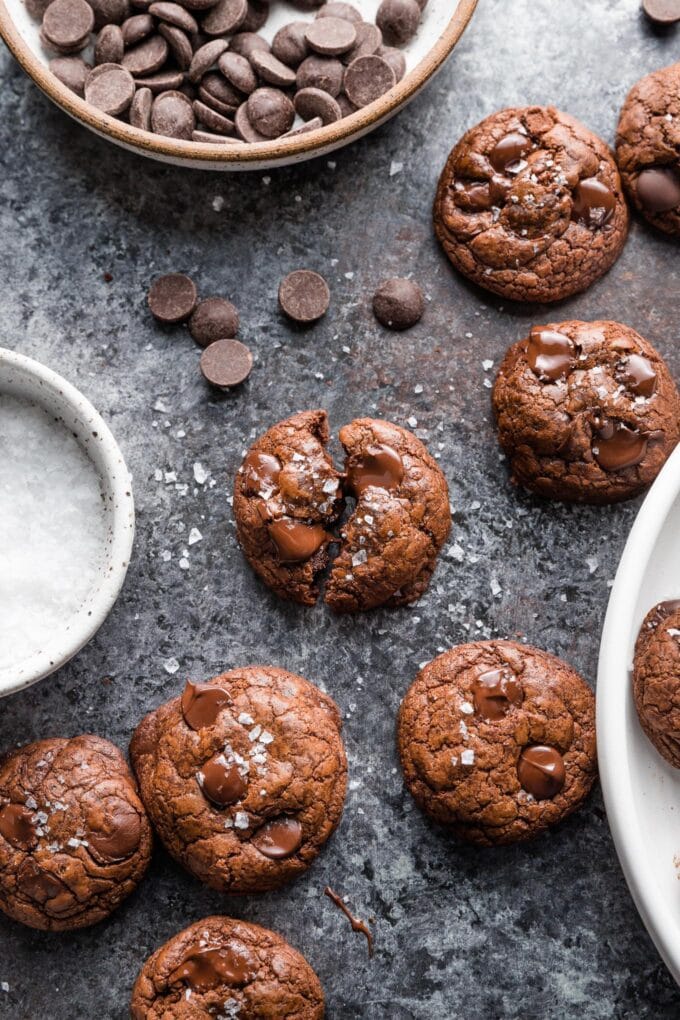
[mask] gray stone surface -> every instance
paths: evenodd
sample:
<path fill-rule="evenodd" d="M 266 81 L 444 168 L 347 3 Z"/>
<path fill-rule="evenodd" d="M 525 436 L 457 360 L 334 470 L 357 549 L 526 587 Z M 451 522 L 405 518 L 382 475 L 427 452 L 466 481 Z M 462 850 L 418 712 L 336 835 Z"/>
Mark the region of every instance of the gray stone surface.
<path fill-rule="evenodd" d="M 273 662 L 305 674 L 333 693 L 344 711 L 352 782 L 341 829 L 306 878 L 277 894 L 231 900 L 200 887 L 158 849 L 147 881 L 110 922 L 72 936 L 47 936 L 0 919 L 1 1017 L 123 1020 L 137 967 L 152 949 L 192 920 L 220 910 L 276 928 L 306 954 L 325 984 L 330 1020 L 420 1018 L 671 1018 L 680 1015 L 680 996 L 642 927 L 617 862 L 599 791 L 579 815 L 531 845 L 494 852 L 460 847 L 421 817 L 402 788 L 394 746 L 394 713 L 422 661 L 469 637 L 519 634 L 569 660 L 593 682 L 608 588 L 637 506 L 581 509 L 544 505 L 511 490 L 494 438 L 483 359 L 498 360 L 529 323 L 551 316 L 620 318 L 656 343 L 680 376 L 677 336 L 678 248 L 636 222 L 620 262 L 601 283 L 555 310 L 507 306 L 471 287 L 451 271 L 432 237 L 430 209 L 436 178 L 451 145 L 466 127 L 501 106 L 551 100 L 612 141 L 618 109 L 629 86 L 644 73 L 678 59 L 679 33 L 653 34 L 634 0 L 481 0 L 473 24 L 440 77 L 396 120 L 348 150 L 296 169 L 225 177 L 161 167 L 115 149 L 73 124 L 36 90 L 4 51 L 0 53 L 1 295 L 0 343 L 44 361 L 82 389 L 110 422 L 134 474 L 138 530 L 133 560 L 121 599 L 94 641 L 60 673 L 0 705 L 0 748 L 40 737 L 93 730 L 124 746 L 143 712 L 180 690 L 184 676 L 205 677 L 240 663 Z M 464 562 L 443 558 L 428 594 L 416 608 L 345 619 L 284 605 L 257 584 L 236 547 L 228 491 L 244 446 L 265 427 L 295 410 L 320 405 L 329 410 L 334 426 L 371 412 L 402 423 L 414 415 L 449 479 L 455 511 L 454 538 L 466 552 Z M 162 330 L 147 315 L 144 292 L 154 275 L 177 268 L 193 274 L 203 294 L 225 294 L 242 309 L 242 336 L 258 357 L 251 381 L 233 396 L 210 393 L 198 372 L 198 350 L 183 329 Z M 328 277 L 334 298 L 328 317 L 311 330 L 294 330 L 277 314 L 276 291 L 280 276 L 303 265 Z M 370 315 L 369 298 L 381 278 L 410 272 L 421 281 L 430 299 L 423 323 L 403 336 L 381 330 Z M 346 894 L 359 914 L 375 918 L 376 957 L 369 963 L 363 943 L 321 893 L 327 881 Z M 183 571 L 178 564 L 192 526 L 203 532 Z M 192 468 L 199 460 L 217 484 L 194 486 Z M 186 494 L 154 477 L 157 471 L 174 471 Z M 181 662 L 175 676 L 163 669 L 170 656 Z"/>

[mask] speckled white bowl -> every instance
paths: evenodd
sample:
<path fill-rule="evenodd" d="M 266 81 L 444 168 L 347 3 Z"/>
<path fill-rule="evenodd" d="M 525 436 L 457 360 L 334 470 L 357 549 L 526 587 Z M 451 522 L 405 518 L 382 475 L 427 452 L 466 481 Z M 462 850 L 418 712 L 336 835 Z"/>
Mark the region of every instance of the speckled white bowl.
<path fill-rule="evenodd" d="M 676 862 L 680 854 L 680 770 L 674 769 L 660 756 L 640 726 L 633 699 L 631 673 L 635 641 L 646 613 L 659 601 L 680 597 L 680 445 L 668 460 L 641 507 L 623 552 L 609 602 L 600 649 L 597 692 L 597 738 L 600 777 L 610 826 L 623 871 L 641 917 L 676 982 L 680 983 L 680 886 Z"/>
<path fill-rule="evenodd" d="M 0 666 L 0 697 L 20 690 L 50 674 L 63 665 L 90 640 L 102 624 L 116 600 L 127 572 L 134 535 L 134 507 L 130 476 L 120 450 L 108 427 L 93 406 L 77 389 L 56 373 L 36 361 L 4 348 L 0 348 L 0 392 L 33 401 L 63 423 L 74 435 L 91 460 L 102 480 L 103 501 L 106 524 L 106 547 L 103 552 L 98 583 L 75 614 L 64 620 L 63 628 L 33 655 L 9 667 Z"/>

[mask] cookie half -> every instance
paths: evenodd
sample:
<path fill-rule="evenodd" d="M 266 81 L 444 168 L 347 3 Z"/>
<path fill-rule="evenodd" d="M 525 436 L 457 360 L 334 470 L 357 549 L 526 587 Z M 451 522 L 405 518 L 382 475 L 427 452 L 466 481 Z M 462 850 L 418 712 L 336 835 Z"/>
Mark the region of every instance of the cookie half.
<path fill-rule="evenodd" d="M 252 666 L 227 672 L 205 683 L 188 682 L 182 694 L 148 714 L 137 727 L 130 746 L 131 759 L 149 815 L 167 851 L 196 877 L 217 890 L 237 893 L 266 891 L 280 886 L 305 872 L 340 822 L 346 793 L 347 765 L 341 734 L 341 717 L 336 704 L 309 681 L 276 667 Z"/>
<path fill-rule="evenodd" d="M 583 322 L 569 321 L 533 327 L 529 335 L 509 349 L 499 369 L 492 395 L 500 443 L 507 456 L 513 480 L 543 497 L 572 502 L 608 504 L 636 496 L 652 483 L 680 438 L 680 397 L 668 368 L 654 347 L 628 326 L 609 321 Z"/>
<path fill-rule="evenodd" d="M 588 795 L 596 776 L 595 699 L 588 685 L 570 666 L 544 651 L 506 641 L 488 641 L 460 645 L 436 658 L 421 670 L 401 704 L 398 725 L 398 746 L 406 784 L 420 808 L 437 821 L 450 827 L 457 837 L 478 845 L 499 845 L 528 840 L 573 812 Z"/>
<path fill-rule="evenodd" d="M 670 235 L 680 236 L 680 62 L 646 76 L 635 84 L 628 95 L 622 108 L 617 129 L 616 154 L 624 186 L 634 206 L 652 225 Z"/>
<path fill-rule="evenodd" d="M 660 754 L 674 767 L 680 768 L 680 600 L 672 600 L 657 604 L 649 612 L 643 622 L 636 643 L 634 656 L 633 691 L 636 710 L 643 729 Z"/>
<path fill-rule="evenodd" d="M 55 738 L 30 744 L 9 753 L 0 764 L 0 907 L 8 916 L 32 928 L 54 931 L 66 931 L 90 926 L 108 917 L 137 886 L 149 865 L 152 846 L 151 828 L 123 754 L 115 746 L 98 736 L 85 735 L 69 739 Z"/>
<path fill-rule="evenodd" d="M 133 989 L 131 1011 L 132 1020 L 195 1020 L 210 1017 L 237 1018 L 241 1020 L 258 1020 L 265 1017 L 294 1018 L 298 1020 L 322 1020 L 324 1013 L 324 996 L 320 982 L 305 958 L 277 934 L 257 925 L 221 916 L 212 916 L 197 922 L 171 938 L 146 961 Z"/>
<path fill-rule="evenodd" d="M 626 239 L 629 216 L 616 163 L 604 142 L 574 118 L 551 107 L 528 107 L 499 110 L 468 131 L 453 149 L 440 178 L 434 206 L 435 231 L 450 261 L 461 273 L 479 285 L 506 298 L 521 301 L 554 302 L 584 290 L 608 270 L 620 254 Z"/>

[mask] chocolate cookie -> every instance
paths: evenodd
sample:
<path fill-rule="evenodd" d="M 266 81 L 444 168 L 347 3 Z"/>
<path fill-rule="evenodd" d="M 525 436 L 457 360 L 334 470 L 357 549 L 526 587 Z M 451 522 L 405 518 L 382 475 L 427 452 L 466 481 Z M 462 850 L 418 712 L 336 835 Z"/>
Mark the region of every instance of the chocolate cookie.
<path fill-rule="evenodd" d="M 339 823 L 345 798 L 347 764 L 341 736 L 341 719 L 336 704 L 307 680 L 275 667 L 252 666 L 222 674 L 206 683 L 187 683 L 183 694 L 148 714 L 136 729 L 130 750 L 142 797 L 160 837 L 170 854 L 198 878 L 217 890 L 237 893 L 273 890 L 306 870 Z"/>
<path fill-rule="evenodd" d="M 527 840 L 566 817 L 584 801 L 596 777 L 595 698 L 586 683 L 571 667 L 550 654 L 531 647 L 500 640 L 463 644 L 437 657 L 421 670 L 401 704 L 398 726 L 398 745 L 406 783 L 418 806 L 438 822 L 450 826 L 457 837 L 479 845 L 501 845 Z"/>
<path fill-rule="evenodd" d="M 145 963 L 133 989 L 131 1012 L 133 1020 L 198 1020 L 217 1017 L 256 1020 L 263 1018 L 288 1018 L 296 1020 L 322 1020 L 324 1013 L 324 996 L 320 982 L 308 962 L 279 935 L 257 925 L 225 917 L 213 916 L 197 922 L 176 935 L 155 952 Z"/>
<path fill-rule="evenodd" d="M 342 528 L 340 552 L 333 563 L 324 599 L 333 610 L 345 612 L 370 609 L 383 605 L 394 607 L 410 603 L 418 599 L 426 590 L 435 566 L 437 555 L 449 533 L 451 525 L 448 485 L 440 469 L 420 440 L 407 430 L 390 422 L 367 418 L 354 421 L 340 430 L 340 440 L 346 452 L 345 489 L 356 501 L 355 509 Z"/>
<path fill-rule="evenodd" d="M 120 751 L 106 740 L 87 734 L 70 739 L 53 738 L 27 745 L 6 755 L 0 763 L 0 907 L 8 916 L 35 929 L 63 931 L 87 927 L 108 917 L 137 886 L 149 864 L 152 842 L 151 829 L 132 776 Z"/>
<path fill-rule="evenodd" d="M 653 481 L 680 438 L 680 397 L 666 365 L 653 346 L 628 327 L 612 321 L 568 322 L 532 327 L 529 336 L 510 347 L 496 377 L 492 398 L 497 419 L 500 444 L 508 457 L 513 481 L 545 497 L 564 501 L 606 504 L 634 497 Z"/>
<path fill-rule="evenodd" d="M 633 680 L 633 692 L 637 712 L 642 728 L 661 755 L 674 767 L 680 768 L 680 599 L 660 603 L 651 609 L 643 622 L 635 645 Z"/>
<path fill-rule="evenodd" d="M 325 593 L 325 600 L 335 611 L 353 611 L 409 603 L 420 597 L 429 583 L 438 552 L 450 529 L 451 518 L 446 480 L 422 443 L 409 431 L 391 423 L 374 419 L 358 419 L 342 429 L 339 436 L 348 456 L 344 476 L 337 472 L 325 447 L 329 437 L 327 417 L 324 411 L 303 412 L 272 427 L 251 447 L 236 478 L 234 500 L 237 534 L 248 560 L 263 581 L 279 595 L 305 604 L 314 604 L 319 596 L 318 578 L 328 564 L 328 543 L 341 541 Z M 343 489 L 358 505 L 337 539 L 330 529 L 337 525 L 344 506 Z"/>
<path fill-rule="evenodd" d="M 504 110 L 490 116 L 467 132 L 452 150 L 440 179 L 434 206 L 434 227 L 447 255 L 457 269 L 480 286 L 512 300 L 554 302 L 586 289 L 609 269 L 623 248 L 628 228 L 628 213 L 616 165 L 605 143 L 574 118 L 551 107 L 530 107 Z"/>
<path fill-rule="evenodd" d="M 616 154 L 624 186 L 633 204 L 649 222 L 659 229 L 671 235 L 680 236 L 680 62 L 648 75 L 637 82 L 628 95 L 622 109 L 617 129 Z"/>

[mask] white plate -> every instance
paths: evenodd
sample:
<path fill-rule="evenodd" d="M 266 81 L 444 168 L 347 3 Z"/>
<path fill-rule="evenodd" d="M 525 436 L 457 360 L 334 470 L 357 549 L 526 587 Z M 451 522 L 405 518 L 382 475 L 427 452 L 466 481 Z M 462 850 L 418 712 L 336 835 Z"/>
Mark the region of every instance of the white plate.
<path fill-rule="evenodd" d="M 658 950 L 676 981 L 680 984 L 680 883 L 673 858 L 680 854 L 680 773 L 665 762 L 640 728 L 632 697 L 631 672 L 634 644 L 645 613 L 661 600 L 680 597 L 680 445 L 673 453 L 643 503 L 630 534 L 616 576 L 609 603 L 601 642 L 597 691 L 597 732 L 600 775 L 608 818 L 622 868 L 638 910 Z"/>
<path fill-rule="evenodd" d="M 390 118 L 409 101 L 441 67 L 462 34 L 479 0 L 428 0 L 418 33 L 404 50 L 407 60 L 407 75 L 387 93 L 373 103 L 338 122 L 300 136 L 241 146 L 229 146 L 179 141 L 136 129 L 93 108 L 63 85 L 46 69 L 51 55 L 41 44 L 38 24 L 29 15 L 22 0 L 0 0 L 0 34 L 26 72 L 57 105 L 97 134 L 139 154 L 175 164 L 206 169 L 234 170 L 255 169 L 285 165 L 328 153 L 368 133 Z M 286 0 L 272 0 L 271 14 L 260 34 L 270 40 L 278 28 L 292 20 L 312 20 L 315 12 L 302 12 Z M 374 21 L 380 0 L 351 0 L 367 20 Z"/>

